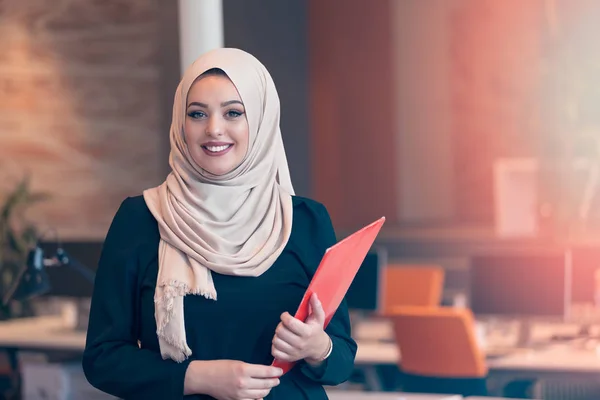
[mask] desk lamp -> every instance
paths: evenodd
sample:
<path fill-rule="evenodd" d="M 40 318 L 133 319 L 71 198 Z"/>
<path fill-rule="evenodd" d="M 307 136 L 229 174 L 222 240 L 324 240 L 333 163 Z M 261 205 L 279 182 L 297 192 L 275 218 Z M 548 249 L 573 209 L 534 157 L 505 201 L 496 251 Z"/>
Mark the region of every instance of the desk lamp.
<path fill-rule="evenodd" d="M 54 256 L 48 258 L 44 256 L 44 252 L 38 243 L 28 254 L 27 263 L 3 297 L 3 304 L 6 305 L 12 300 L 24 300 L 39 296 L 48 293 L 51 289 L 51 283 L 46 268 L 61 267 L 67 267 L 72 269 L 79 273 L 83 278 L 94 284 L 95 273 L 91 270 L 67 254 L 63 248 L 59 245 Z"/>

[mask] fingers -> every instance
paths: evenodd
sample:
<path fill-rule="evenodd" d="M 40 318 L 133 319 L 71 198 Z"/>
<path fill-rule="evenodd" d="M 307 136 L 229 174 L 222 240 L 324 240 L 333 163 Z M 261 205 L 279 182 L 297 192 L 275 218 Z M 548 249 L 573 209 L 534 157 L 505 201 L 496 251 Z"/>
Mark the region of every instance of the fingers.
<path fill-rule="evenodd" d="M 276 378 L 250 378 L 247 382 L 245 386 L 246 390 L 269 390 L 274 387 L 279 385 L 280 381 Z"/>
<path fill-rule="evenodd" d="M 257 400 L 257 399 L 261 400 L 265 397 L 270 393 L 270 390 L 248 390 L 244 393 L 244 397 L 247 397 L 247 400 Z"/>
<path fill-rule="evenodd" d="M 309 332 L 309 328 L 306 324 L 290 315 L 287 311 L 281 315 L 281 320 L 284 326 L 290 331 L 295 334 L 299 336 L 306 336 Z"/>
<path fill-rule="evenodd" d="M 279 337 L 275 336 L 273 340 L 273 344 L 272 348 L 277 351 L 288 354 L 291 354 L 295 352 L 296 348 Z"/>
<path fill-rule="evenodd" d="M 247 397 L 250 399 L 260 399 L 266 397 L 270 392 L 272 388 L 278 386 L 280 383 L 279 379 L 275 378 L 250 378 L 245 385 L 245 389 L 242 397 Z"/>
<path fill-rule="evenodd" d="M 292 362 L 296 361 L 302 357 L 298 357 L 298 350 L 289 344 L 280 339 L 276 337 L 273 341 L 271 352 L 272 356 L 276 359 L 281 361 Z"/>
<path fill-rule="evenodd" d="M 261 399 L 269 395 L 272 388 L 278 386 L 280 383 L 279 377 L 283 374 L 283 370 L 277 367 L 239 362 L 236 365 L 237 385 L 237 394 L 236 398 L 252 400 Z"/>
<path fill-rule="evenodd" d="M 306 323 L 298 320 L 286 312 L 281 315 L 281 322 L 277 327 L 273 339 L 271 352 L 273 357 L 278 360 L 292 362 L 305 358 L 314 353 L 314 347 L 318 345 L 318 340 L 323 331 L 325 315 L 322 305 L 317 296 L 313 294 L 310 300 L 311 313 Z"/>
<path fill-rule="evenodd" d="M 241 400 L 263 400 L 270 392 L 270 390 L 247 390 L 243 395 L 243 396 Z"/>
<path fill-rule="evenodd" d="M 303 357 L 296 356 L 292 353 L 288 353 L 280 351 L 281 350 L 272 349 L 272 356 L 276 359 L 280 361 L 287 362 L 295 362 L 301 359 Z"/>
<path fill-rule="evenodd" d="M 325 321 L 325 312 L 321 303 L 316 293 L 314 293 L 310 299 L 311 317 L 322 327 Z"/>
<path fill-rule="evenodd" d="M 244 374 L 252 378 L 278 378 L 283 374 L 283 370 L 280 368 L 269 366 L 253 364 L 245 364 L 244 367 L 246 369 Z"/>
<path fill-rule="evenodd" d="M 278 338 L 294 347 L 302 346 L 303 341 L 302 337 L 294 333 L 281 322 L 276 329 L 274 339 Z"/>

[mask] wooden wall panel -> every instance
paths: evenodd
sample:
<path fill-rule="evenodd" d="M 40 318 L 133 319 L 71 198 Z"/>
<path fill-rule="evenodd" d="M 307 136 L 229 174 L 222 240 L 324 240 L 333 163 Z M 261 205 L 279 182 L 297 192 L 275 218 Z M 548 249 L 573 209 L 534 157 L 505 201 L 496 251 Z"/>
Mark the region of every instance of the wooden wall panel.
<path fill-rule="evenodd" d="M 392 224 L 395 220 L 398 208 L 395 187 L 397 180 L 394 164 L 395 139 L 393 114 L 396 110 L 393 102 L 390 1 L 349 0 L 344 2 L 342 8 L 338 2 L 309 0 L 309 67 L 311 114 L 310 126 L 313 191 L 316 198 L 327 205 L 337 228 L 348 229 L 357 227 L 383 215 L 387 217 Z"/>

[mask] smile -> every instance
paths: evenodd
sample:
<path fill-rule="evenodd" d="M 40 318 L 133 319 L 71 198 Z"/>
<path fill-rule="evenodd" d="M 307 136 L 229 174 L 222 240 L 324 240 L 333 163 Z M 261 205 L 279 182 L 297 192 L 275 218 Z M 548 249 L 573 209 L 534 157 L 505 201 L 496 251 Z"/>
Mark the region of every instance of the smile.
<path fill-rule="evenodd" d="M 201 146 L 205 153 L 211 156 L 219 156 L 227 153 L 233 146 L 233 144 L 220 144 L 218 145 L 203 145 Z"/>

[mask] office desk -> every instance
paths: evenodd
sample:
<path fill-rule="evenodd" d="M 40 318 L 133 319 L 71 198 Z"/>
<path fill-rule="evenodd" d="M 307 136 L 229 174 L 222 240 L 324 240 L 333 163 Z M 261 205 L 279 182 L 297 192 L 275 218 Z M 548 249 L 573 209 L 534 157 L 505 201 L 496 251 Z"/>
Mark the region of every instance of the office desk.
<path fill-rule="evenodd" d="M 525 399 L 512 398 L 496 397 L 487 397 L 473 396 L 469 396 L 464 398 L 466 400 L 527 400 Z"/>
<path fill-rule="evenodd" d="M 600 375 L 600 352 L 586 349 L 579 349 L 571 343 L 558 343 L 545 349 L 522 352 L 517 352 L 500 357 L 495 357 L 487 360 L 490 375 L 501 375 L 514 378 L 523 376 L 544 378 L 557 376 L 582 378 L 587 379 L 591 377 L 595 379 Z M 59 316 L 42 316 L 44 317 L 27 318 L 5 321 L 0 323 L 0 348 L 17 350 L 52 351 L 83 353 L 87 333 L 73 330 L 67 326 L 63 318 Z M 357 339 L 358 349 L 355 362 L 356 366 L 368 369 L 376 365 L 399 365 L 400 354 L 395 342 L 386 342 Z"/>
<path fill-rule="evenodd" d="M 513 373 L 518 372 L 522 374 L 566 375 L 571 374 L 600 376 L 600 347 L 597 351 L 586 349 L 578 349 L 573 343 L 550 345 L 547 349 L 535 350 L 519 350 L 501 357 L 496 357 L 486 360 L 490 373 Z M 399 350 L 395 343 L 364 341 L 357 341 L 358 347 L 355 363 L 357 366 L 378 365 L 399 365 L 400 357 Z"/>
<path fill-rule="evenodd" d="M 59 351 L 66 351 L 82 353 L 85 347 L 86 336 L 86 332 L 80 331 L 76 331 L 66 325 L 65 320 L 60 316 L 41 316 L 43 317 L 24 318 L 5 321 L 0 323 L 0 348 L 24 350 Z"/>
<path fill-rule="evenodd" d="M 545 343 L 542 348 L 520 349 L 509 350 L 515 345 L 510 333 L 494 331 L 489 332 L 481 338 L 483 351 L 488 355 L 487 363 L 490 371 L 511 369 L 528 370 L 561 371 L 571 371 L 600 373 L 600 346 L 598 353 L 592 350 L 580 348 L 573 342 L 553 342 L 549 339 L 555 334 L 576 334 L 579 326 L 575 324 L 539 324 L 533 325 L 531 337 L 533 343 Z M 387 319 L 375 319 L 358 322 L 352 334 L 358 345 L 356 360 L 357 365 L 377 364 L 382 365 L 398 365 L 400 360 L 400 353 L 394 339 L 393 328 L 391 321 Z"/>
<path fill-rule="evenodd" d="M 499 357 L 489 358 L 487 360 L 490 394 L 500 394 L 503 387 L 514 380 L 525 380 L 545 382 L 544 387 L 550 382 L 568 382 L 568 386 L 574 386 L 588 390 L 597 390 L 594 383 L 600 375 L 600 351 L 578 348 L 572 343 L 550 345 L 547 349 L 519 351 Z M 372 390 L 381 390 L 382 382 L 377 369 L 377 365 L 388 365 L 399 366 L 400 356 L 397 346 L 393 343 L 371 342 L 357 341 L 358 349 L 355 361 L 356 367 L 363 371 L 368 387 Z"/>
<path fill-rule="evenodd" d="M 327 394 L 330 400 L 462 400 L 463 396 L 458 395 L 422 394 L 391 392 L 367 392 L 353 391 L 331 390 L 327 390 Z"/>
<path fill-rule="evenodd" d="M 392 342 L 385 342 L 356 340 L 357 346 L 358 346 L 355 361 L 355 365 L 399 365 L 400 357 L 398 346 Z M 1 343 L 1 337 L 0 339 L 0 345 Z"/>
<path fill-rule="evenodd" d="M 391 342 L 395 340 L 394 330 L 392 321 L 387 318 L 373 318 L 354 323 L 352 334 L 353 338 L 363 341 L 383 341 Z M 478 338 L 481 342 L 482 347 L 507 346 L 516 340 L 517 326 L 515 323 L 502 323 L 488 324 L 477 321 L 476 327 Z M 531 332 L 531 340 L 534 342 L 548 342 L 553 335 L 574 335 L 579 331 L 580 325 L 576 324 L 558 323 L 537 323 L 533 325 Z M 501 325 L 504 329 L 498 329 Z"/>
<path fill-rule="evenodd" d="M 487 356 L 486 362 L 489 370 L 489 376 L 499 387 L 515 379 L 551 379 L 558 378 L 581 382 L 595 380 L 600 374 L 600 351 L 578 348 L 575 342 L 550 342 L 552 334 L 575 334 L 579 328 L 575 324 L 537 324 L 532 328 L 532 342 L 546 343 L 543 347 L 527 349 L 511 349 L 513 341 L 502 331 L 488 333 L 482 342 L 482 347 Z M 358 322 L 353 331 L 358 347 L 355 363 L 356 367 L 363 371 L 369 387 L 375 390 L 382 388 L 376 366 L 399 366 L 402 357 L 394 340 L 392 323 L 385 319 L 377 319 Z"/>
<path fill-rule="evenodd" d="M 390 341 L 394 339 L 393 325 L 390 319 L 382 317 L 378 318 L 369 318 L 355 322 L 352 326 L 352 338 L 360 340 L 383 341 Z"/>
<path fill-rule="evenodd" d="M 592 379 L 596 380 L 600 373 L 600 354 L 599 350 L 578 348 L 577 344 L 571 343 L 564 344 L 554 344 L 545 349 L 532 351 L 527 353 L 521 353 L 510 354 L 503 357 L 488 361 L 490 373 L 508 375 L 514 375 L 517 373 L 523 376 L 534 376 L 538 378 L 547 378 L 565 377 L 587 379 Z"/>
<path fill-rule="evenodd" d="M 18 319 L 0 322 L 0 347 L 27 350 L 50 350 L 82 352 L 85 346 L 86 333 L 82 331 L 76 331 L 66 326 L 63 318 L 59 316 L 45 316 L 39 317 Z M 490 371 L 514 370 L 527 371 L 535 370 L 553 372 L 571 372 L 600 374 L 600 347 L 598 352 L 586 349 L 579 349 L 571 343 L 558 343 L 541 350 L 519 351 L 500 357 L 496 357 L 487 360 Z M 357 339 L 358 348 L 355 365 L 398 365 L 400 357 L 398 348 L 394 342 L 366 340 Z"/>
<path fill-rule="evenodd" d="M 76 331 L 68 326 L 65 319 L 61 316 L 42 316 L 38 317 L 17 319 L 0 322 L 0 349 L 4 350 L 7 355 L 11 368 L 15 372 L 19 370 L 19 359 L 18 352 L 23 351 L 43 352 L 46 356 L 51 354 L 60 356 L 61 360 L 66 356 L 70 358 L 77 358 L 81 356 L 85 347 L 86 333 L 81 331 Z M 39 369 L 35 370 L 35 365 L 30 365 L 26 363 L 21 366 L 18 380 L 35 371 L 36 378 L 23 383 L 22 390 L 26 391 L 37 390 L 46 392 L 50 389 L 41 383 L 50 381 L 44 377 L 40 381 L 39 376 L 47 376 L 49 372 L 53 380 L 60 376 L 59 381 L 64 383 L 65 375 L 61 372 L 51 371 L 40 375 Z M 83 390 L 87 382 L 83 384 L 76 384 L 77 390 Z M 97 390 L 90 388 L 83 391 L 96 394 Z M 98 394 L 94 398 L 112 398 Z M 87 395 L 82 398 L 92 398 Z"/>

